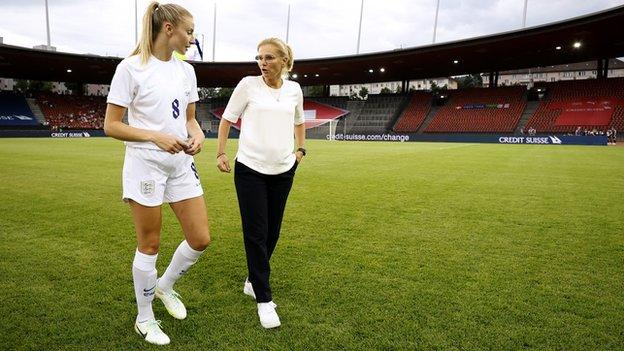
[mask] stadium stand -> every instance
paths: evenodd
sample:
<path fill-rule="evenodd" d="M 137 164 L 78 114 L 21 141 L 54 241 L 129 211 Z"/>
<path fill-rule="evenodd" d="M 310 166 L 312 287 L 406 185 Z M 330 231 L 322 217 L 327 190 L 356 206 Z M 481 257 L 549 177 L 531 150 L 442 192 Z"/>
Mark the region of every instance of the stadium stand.
<path fill-rule="evenodd" d="M 23 94 L 10 91 L 0 91 L 0 127 L 5 128 L 19 127 L 32 126 L 36 126 L 40 125 L 30 108 Z"/>
<path fill-rule="evenodd" d="M 409 100 L 409 96 L 405 95 L 368 95 L 368 96 L 358 113 L 351 111 L 352 115 L 349 119 L 351 119 L 350 126 L 347 127 L 347 133 L 354 134 L 381 134 L 386 132 L 391 127 L 387 125 L 392 122 L 394 117 L 397 117 Z"/>
<path fill-rule="evenodd" d="M 199 101 L 201 102 L 199 103 L 204 102 L 209 105 L 211 109 L 215 109 L 221 107 L 225 108 L 229 100 L 229 97 L 212 97 L 214 98 L 209 98 L 204 101 Z"/>
<path fill-rule="evenodd" d="M 399 118 L 393 129 L 395 132 L 404 133 L 412 133 L 417 131 L 424 121 L 431 108 L 433 97 L 431 93 L 425 92 L 413 92 L 411 95 L 410 102 Z"/>
<path fill-rule="evenodd" d="M 40 93 L 36 96 L 36 100 L 40 107 L 45 117 L 47 122 L 52 130 L 65 129 L 102 129 L 103 125 L 106 107 L 106 101 L 104 97 L 98 96 L 61 95 L 52 93 Z"/>
<path fill-rule="evenodd" d="M 449 102 L 439 110 L 431 122 L 426 128 L 425 133 L 493 133 L 498 132 L 509 133 L 514 132 L 515 128 L 519 121 L 526 104 L 526 88 L 522 85 L 512 87 L 501 87 L 493 89 L 485 88 L 476 88 L 461 90 L 452 93 Z"/>
<path fill-rule="evenodd" d="M 212 104 L 205 102 L 197 102 L 196 105 L 196 119 L 202 129 L 207 132 L 217 132 L 218 129 L 219 119 L 214 116 L 211 112 L 212 108 Z"/>
<path fill-rule="evenodd" d="M 346 96 L 337 96 L 335 97 L 310 97 L 309 99 L 328 105 L 344 110 L 348 110 L 347 106 L 350 99 Z"/>
<path fill-rule="evenodd" d="M 533 128 L 539 133 L 572 133 L 579 127 L 588 130 L 596 129 L 603 131 L 614 126 L 620 132 L 624 131 L 624 77 L 599 80 L 595 79 L 564 81 L 540 84 L 535 86 L 545 89 L 547 94 L 527 123 L 526 129 Z M 594 107 L 605 110 L 599 116 L 588 111 Z M 575 110 L 571 118 L 567 118 L 571 109 Z"/>
<path fill-rule="evenodd" d="M 614 109 L 614 113 L 612 118 L 611 127 L 613 127 L 619 132 L 624 132 L 624 106 L 620 105 L 619 105 Z"/>

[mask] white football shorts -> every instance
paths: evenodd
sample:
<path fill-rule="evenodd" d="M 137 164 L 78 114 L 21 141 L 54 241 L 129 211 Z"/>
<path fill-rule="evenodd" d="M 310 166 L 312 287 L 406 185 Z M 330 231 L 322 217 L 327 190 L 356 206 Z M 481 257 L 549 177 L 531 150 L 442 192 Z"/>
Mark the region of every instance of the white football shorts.
<path fill-rule="evenodd" d="M 125 156 L 123 168 L 123 199 L 126 203 L 130 199 L 144 206 L 159 206 L 163 204 L 181 201 L 203 195 L 203 190 L 193 157 L 182 152 L 171 154 L 165 151 L 127 146 Z"/>

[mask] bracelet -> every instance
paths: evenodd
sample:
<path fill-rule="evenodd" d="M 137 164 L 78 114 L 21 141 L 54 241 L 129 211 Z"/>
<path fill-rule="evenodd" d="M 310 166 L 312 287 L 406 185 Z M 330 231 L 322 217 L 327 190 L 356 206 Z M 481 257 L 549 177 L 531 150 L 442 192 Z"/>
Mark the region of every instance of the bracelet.
<path fill-rule="evenodd" d="M 221 153 L 217 154 L 216 158 L 218 159 L 220 156 L 225 155 L 227 154 L 224 152 Z"/>

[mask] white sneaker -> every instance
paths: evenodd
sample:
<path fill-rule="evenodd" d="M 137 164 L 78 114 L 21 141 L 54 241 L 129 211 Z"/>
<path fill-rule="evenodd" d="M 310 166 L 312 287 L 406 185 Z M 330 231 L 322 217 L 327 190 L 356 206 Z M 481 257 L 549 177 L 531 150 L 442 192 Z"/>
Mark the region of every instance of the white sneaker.
<path fill-rule="evenodd" d="M 158 345 L 166 345 L 170 343 L 170 338 L 161 330 L 160 325 L 160 320 L 150 319 L 143 322 L 135 322 L 134 328 L 136 332 L 142 336 L 147 342 Z"/>
<path fill-rule="evenodd" d="M 181 320 L 186 318 L 187 314 L 186 308 L 180 299 L 180 295 L 173 290 L 166 292 L 161 289 L 157 285 L 155 293 L 155 296 L 161 300 L 169 314 L 175 318 Z"/>
<path fill-rule="evenodd" d="M 279 317 L 275 309 L 277 305 L 271 301 L 266 303 L 258 303 L 258 313 L 260 320 L 262 326 L 267 329 L 272 328 L 279 327 L 281 324 Z"/>
<path fill-rule="evenodd" d="M 251 296 L 254 300 L 256 299 L 255 292 L 254 293 L 253 287 L 251 283 L 247 278 L 244 284 L 244 288 L 243 291 L 245 295 Z"/>

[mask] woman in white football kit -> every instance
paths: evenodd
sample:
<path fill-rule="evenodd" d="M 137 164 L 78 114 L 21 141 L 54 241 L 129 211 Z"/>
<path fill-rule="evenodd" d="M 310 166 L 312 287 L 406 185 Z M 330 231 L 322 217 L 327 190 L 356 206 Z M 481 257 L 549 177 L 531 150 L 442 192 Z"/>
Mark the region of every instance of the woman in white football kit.
<path fill-rule="evenodd" d="M 141 41 L 131 56 L 125 59 L 117 66 L 108 95 L 104 129 L 107 135 L 126 142 L 126 151 L 123 169 L 123 199 L 129 203 L 135 227 L 138 245 L 135 254 L 132 271 L 138 311 L 134 329 L 152 344 L 168 344 L 171 339 L 160 329 L 160 322 L 155 319 L 151 304 L 154 296 L 159 298 L 173 317 L 183 320 L 186 316 L 186 308 L 173 288 L 174 283 L 194 264 L 210 242 L 208 222 L 201 184 L 192 156 L 200 152 L 205 137 L 195 118 L 195 103 L 198 99 L 196 78 L 193 67 L 172 55 L 174 50 L 183 54 L 193 42 L 193 16 L 179 5 L 151 2 L 144 15 Z M 160 209 L 163 202 L 169 203 L 181 225 L 186 239 L 178 246 L 165 273 L 157 280 L 156 261 L 159 248 L 162 218 Z M 129 126 L 121 121 L 127 110 Z"/>
<path fill-rule="evenodd" d="M 222 172 L 231 172 L 228 156 L 224 152 L 231 124 L 241 118 L 242 123 L 235 166 L 234 178 L 241 216 L 248 271 L 248 277 L 243 288 L 244 293 L 256 299 L 261 326 L 272 329 L 281 325 L 273 301 L 269 282 L 270 270 L 269 262 L 277 243 L 286 202 L 292 185 L 296 169 L 305 154 L 305 126 L 302 91 L 298 83 L 284 79 L 293 68 L 293 54 L 289 46 L 278 38 L 269 38 L 260 42 L 256 59 L 261 71 L 261 76 L 249 76 L 242 79 L 233 92 L 220 123 L 218 137 L 217 166 Z M 298 146 L 295 151 L 293 136 Z"/>

